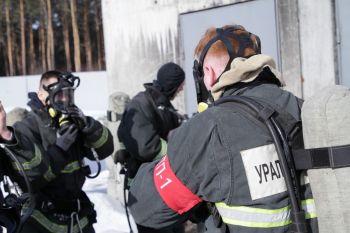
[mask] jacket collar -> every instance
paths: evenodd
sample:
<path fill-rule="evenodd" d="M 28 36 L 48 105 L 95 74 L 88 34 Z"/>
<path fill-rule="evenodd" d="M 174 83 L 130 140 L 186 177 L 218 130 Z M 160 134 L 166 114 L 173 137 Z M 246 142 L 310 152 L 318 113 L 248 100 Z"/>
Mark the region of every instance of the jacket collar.
<path fill-rule="evenodd" d="M 244 83 L 242 84 L 238 85 L 234 88 L 241 88 L 246 85 L 243 84 L 248 83 L 254 81 L 264 69 L 264 68 L 268 67 L 275 77 L 278 79 L 282 86 L 285 86 L 285 83 L 279 72 L 276 70 L 276 66 L 274 60 L 270 56 L 259 54 L 260 55 L 255 55 L 249 58 L 243 58 L 239 57 L 234 59 L 231 64 L 231 69 L 222 74 L 219 80 L 213 87 L 211 91 L 214 101 L 220 98 L 227 87 L 231 87 L 235 84 L 240 83 Z"/>
<path fill-rule="evenodd" d="M 173 107 L 169 99 L 158 89 L 151 83 L 145 83 L 144 86 L 146 88 L 146 92 L 147 92 L 150 94 L 156 105 L 156 106 L 160 106 Z"/>

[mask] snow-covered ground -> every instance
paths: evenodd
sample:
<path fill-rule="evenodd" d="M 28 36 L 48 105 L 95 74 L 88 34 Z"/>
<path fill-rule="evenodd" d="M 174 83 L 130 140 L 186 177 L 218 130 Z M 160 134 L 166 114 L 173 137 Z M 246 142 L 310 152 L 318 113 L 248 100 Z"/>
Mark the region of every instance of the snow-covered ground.
<path fill-rule="evenodd" d="M 130 231 L 125 213 L 124 205 L 123 200 L 117 200 L 108 195 L 107 194 L 107 184 L 109 172 L 108 170 L 103 170 L 97 178 L 93 179 L 88 179 L 84 185 L 84 190 L 90 198 L 92 202 L 94 202 L 97 213 L 97 222 L 94 226 L 96 233 L 129 233 Z M 133 221 L 131 216 L 130 216 L 132 224 L 133 230 L 135 233 L 137 232 L 136 227 Z"/>

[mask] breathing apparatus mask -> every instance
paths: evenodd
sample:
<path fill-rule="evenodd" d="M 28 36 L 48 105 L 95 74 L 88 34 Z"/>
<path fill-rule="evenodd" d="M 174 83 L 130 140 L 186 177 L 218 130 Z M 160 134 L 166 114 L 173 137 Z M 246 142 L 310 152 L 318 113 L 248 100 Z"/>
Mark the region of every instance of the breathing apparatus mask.
<path fill-rule="evenodd" d="M 76 107 L 74 99 L 74 94 L 75 90 L 80 84 L 80 78 L 68 72 L 66 73 L 59 74 L 58 81 L 47 86 L 43 86 L 44 90 L 48 92 L 49 94 L 46 100 L 47 106 L 47 110 L 52 120 L 52 125 L 57 128 L 61 128 L 65 125 L 70 125 L 66 123 L 74 123 L 80 128 L 80 122 L 74 122 L 74 119 L 70 117 L 70 113 L 69 109 Z"/>
<path fill-rule="evenodd" d="M 210 92 L 205 86 L 204 81 L 204 75 L 203 66 L 205 58 L 209 50 L 216 41 L 222 41 L 227 51 L 229 56 L 229 60 L 224 70 L 221 75 L 217 78 L 216 83 L 219 82 L 220 78 L 222 74 L 230 69 L 230 65 L 234 58 L 239 57 L 243 57 L 247 58 L 252 55 L 261 54 L 261 48 L 260 41 L 259 37 L 245 30 L 243 26 L 237 25 L 233 25 L 225 28 L 216 28 L 216 35 L 213 36 L 204 47 L 201 52 L 198 59 L 194 60 L 193 70 L 193 74 L 196 88 L 198 108 L 199 112 L 205 110 L 209 104 L 213 103 L 213 98 Z M 245 51 L 248 47 L 254 50 L 256 54 L 250 54 L 249 56 L 245 56 Z M 232 40 L 236 41 L 237 47 L 233 47 Z"/>

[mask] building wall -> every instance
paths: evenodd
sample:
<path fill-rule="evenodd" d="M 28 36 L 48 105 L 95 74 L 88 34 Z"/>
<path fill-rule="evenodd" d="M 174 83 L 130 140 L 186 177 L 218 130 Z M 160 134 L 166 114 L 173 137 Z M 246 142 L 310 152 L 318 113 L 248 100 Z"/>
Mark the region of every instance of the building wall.
<path fill-rule="evenodd" d="M 318 90 L 332 84 L 336 84 L 336 68 L 335 64 L 336 60 L 335 33 L 335 28 L 333 1 L 329 0 L 310 0 L 306 1 L 300 0 L 298 10 L 299 10 L 300 34 L 300 51 L 302 64 L 303 92 L 304 97 L 306 98 L 312 95 Z"/>
<path fill-rule="evenodd" d="M 123 1 L 103 0 L 102 5 L 105 39 L 107 68 L 108 88 L 109 93 L 116 91 L 122 91 L 132 96 L 142 89 L 142 84 L 155 78 L 156 72 L 160 65 L 168 61 L 174 61 L 182 65 L 183 59 L 183 54 L 181 46 L 179 22 L 178 14 L 246 1 L 222 0 L 198 0 L 194 1 L 176 0 L 145 0 L 141 1 L 133 0 Z M 281 70 L 287 85 L 287 89 L 300 97 L 308 97 L 320 88 L 336 82 L 334 34 L 332 27 L 334 23 L 333 17 L 333 0 L 285 0 L 281 1 L 276 0 L 276 10 L 278 14 L 278 31 L 280 38 Z M 184 95 L 174 103 L 179 108 L 184 110 Z M 187 78 L 192 78 L 192 74 L 187 74 Z"/>

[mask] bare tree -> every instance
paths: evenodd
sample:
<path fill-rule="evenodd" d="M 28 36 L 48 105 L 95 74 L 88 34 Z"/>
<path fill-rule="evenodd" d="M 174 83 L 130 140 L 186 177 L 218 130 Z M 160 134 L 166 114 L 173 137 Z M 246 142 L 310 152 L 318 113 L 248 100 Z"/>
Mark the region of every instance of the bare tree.
<path fill-rule="evenodd" d="M 74 58 L 75 70 L 76 72 L 81 71 L 81 67 L 80 48 L 80 40 L 79 36 L 77 20 L 76 15 L 76 0 L 71 0 L 70 3 L 71 17 L 73 34 L 74 50 Z"/>
<path fill-rule="evenodd" d="M 34 39 L 32 25 L 31 19 L 29 23 L 27 23 L 28 27 L 29 37 L 29 69 L 29 73 L 32 74 L 36 71 L 33 70 L 35 69 L 36 59 L 34 45 Z"/>
<path fill-rule="evenodd" d="M 51 0 L 47 0 L 46 2 L 47 12 L 46 17 L 47 15 L 47 49 L 46 53 L 47 57 L 47 61 L 48 69 L 50 70 L 54 69 L 55 64 L 54 51 L 54 37 L 52 23 L 52 11 Z"/>
<path fill-rule="evenodd" d="M 42 71 L 43 71 L 47 70 L 46 61 L 46 48 L 45 31 L 43 23 L 41 23 L 41 25 L 39 27 L 39 52 L 41 61 L 41 65 Z"/>
<path fill-rule="evenodd" d="M 20 0 L 20 19 L 21 37 L 21 53 L 22 71 L 22 75 L 25 75 L 26 73 L 26 49 L 25 32 L 25 27 L 24 10 L 24 1 L 22 0 Z"/>
<path fill-rule="evenodd" d="M 84 43 L 86 59 L 86 69 L 88 70 L 92 70 L 92 60 L 91 43 L 89 27 L 88 19 L 89 9 L 89 0 L 84 0 L 83 3 L 84 4 L 83 9 L 83 27 L 84 39 Z"/>
<path fill-rule="evenodd" d="M 100 2 L 97 4 L 95 16 L 95 27 L 96 35 L 97 53 L 97 62 L 98 70 L 101 70 L 102 68 L 103 61 L 102 40 L 103 40 L 101 29 L 100 31 L 101 23 L 101 9 Z"/>
<path fill-rule="evenodd" d="M 6 0 L 5 7 L 6 28 L 7 42 L 7 52 L 8 62 L 9 68 L 8 75 L 13 76 L 14 74 L 14 68 L 13 57 L 13 53 L 12 34 L 10 17 L 10 1 L 8 0 Z"/>
<path fill-rule="evenodd" d="M 69 40 L 70 42 L 69 33 L 69 29 L 67 17 L 68 16 L 67 12 L 69 11 L 68 7 L 67 2 L 66 0 L 62 0 L 62 13 L 61 15 L 62 27 L 64 42 L 64 46 L 66 61 L 66 69 L 69 71 L 73 70 L 72 69 L 71 62 L 70 45 Z"/>

